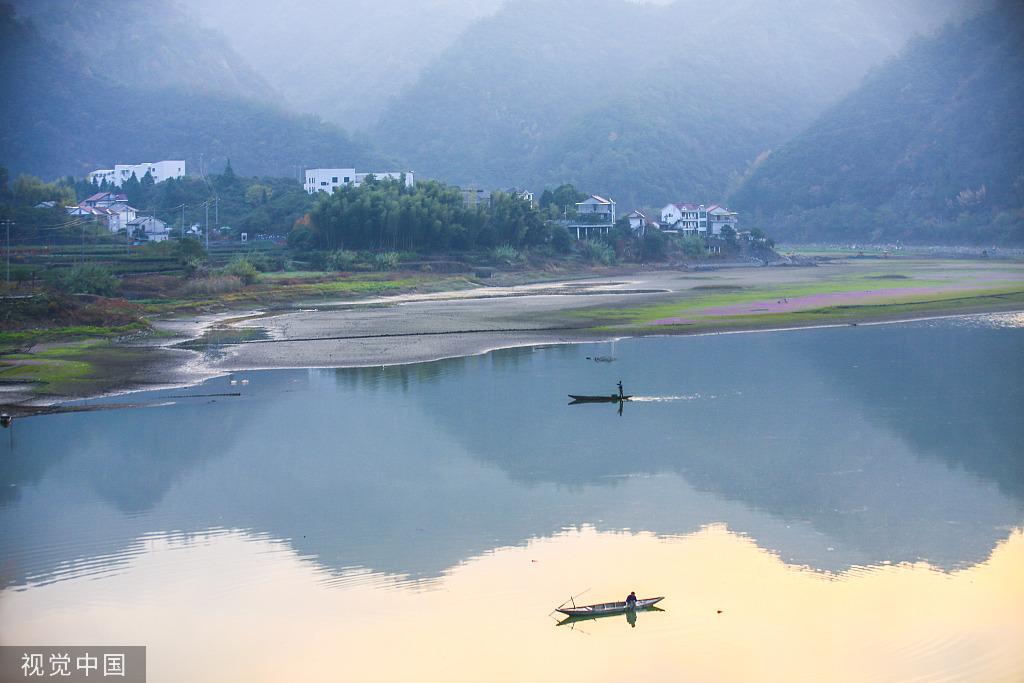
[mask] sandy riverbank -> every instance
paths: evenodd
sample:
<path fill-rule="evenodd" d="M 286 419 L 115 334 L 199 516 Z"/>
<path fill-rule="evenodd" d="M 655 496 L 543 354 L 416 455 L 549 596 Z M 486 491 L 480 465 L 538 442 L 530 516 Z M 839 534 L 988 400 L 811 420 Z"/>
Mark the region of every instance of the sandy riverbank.
<path fill-rule="evenodd" d="M 78 384 L 81 396 L 195 383 L 215 375 L 253 369 L 366 366 L 410 363 L 477 354 L 505 347 L 591 341 L 643 334 L 685 334 L 874 321 L 1024 308 L 1024 263 L 973 261 L 847 261 L 806 268 L 732 268 L 713 271 L 646 271 L 587 279 L 349 300 L 310 301 L 280 312 L 244 311 L 199 317 L 157 321 L 158 337 L 119 344 L 105 351 L 96 370 L 99 382 Z M 8 387 L 6 403 L 48 403 L 77 394 L 41 395 Z"/>

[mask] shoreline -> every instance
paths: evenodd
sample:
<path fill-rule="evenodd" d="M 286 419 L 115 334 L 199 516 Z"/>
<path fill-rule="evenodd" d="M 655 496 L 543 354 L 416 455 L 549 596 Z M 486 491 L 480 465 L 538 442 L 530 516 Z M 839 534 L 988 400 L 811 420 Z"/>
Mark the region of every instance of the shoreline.
<path fill-rule="evenodd" d="M 88 395 L 61 397 L 49 402 L 0 403 L 0 410 L 14 418 L 21 418 L 70 413 L 140 408 L 156 408 L 158 404 L 143 402 L 139 403 L 116 401 L 109 403 L 81 403 L 106 398 L 116 398 L 133 394 L 174 389 L 191 389 L 211 380 L 239 373 L 306 370 L 343 370 L 363 368 L 413 366 L 421 363 L 477 356 L 513 348 L 536 348 L 577 344 L 601 344 L 633 339 L 758 334 L 905 324 L 1000 313 L 1024 313 L 1024 307 L 954 313 L 940 312 L 916 316 L 878 319 L 862 318 L 856 322 L 838 323 L 798 324 L 780 327 L 753 327 L 737 329 L 708 329 L 696 331 L 656 332 L 571 339 L 547 339 L 524 341 L 513 341 L 462 353 L 414 359 L 393 359 L 383 362 L 369 362 L 363 364 L 319 365 L 277 365 L 262 367 L 257 366 L 215 371 L 185 371 L 178 367 L 179 372 L 195 373 L 190 378 L 175 382 L 159 382 L 152 385 L 126 384 L 121 388 Z M 283 340 L 283 343 L 304 343 L 300 340 Z"/>
<path fill-rule="evenodd" d="M 736 319 L 702 319 L 700 325 L 650 325 L 635 321 L 616 326 L 598 324 L 609 311 L 626 316 L 667 305 L 692 305 L 742 289 L 746 299 L 772 293 L 772 287 L 805 283 L 829 284 L 852 274 L 841 265 L 830 273 L 816 267 L 799 274 L 787 268 L 783 278 L 759 268 L 732 269 L 727 273 L 672 271 L 638 272 L 515 286 L 500 293 L 442 292 L 371 297 L 372 306 L 365 300 L 323 302 L 320 308 L 283 310 L 235 310 L 188 319 L 156 320 L 154 327 L 167 338 L 131 344 L 113 344 L 105 349 L 114 362 L 98 366 L 100 376 L 80 386 L 81 392 L 32 393 L 30 383 L 0 392 L 0 410 L 17 417 L 63 411 L 79 401 L 107 398 L 154 390 L 194 387 L 209 379 L 239 372 L 284 369 L 347 368 L 402 365 L 481 355 L 507 348 L 602 342 L 637 337 L 698 336 L 900 323 L 992 313 L 1023 312 L 1024 268 L 1014 269 L 1012 294 L 986 300 L 977 280 L 956 291 L 961 295 L 954 300 L 899 301 L 846 307 L 828 320 L 778 320 L 779 315 L 755 314 Z M 886 313 L 885 306 L 912 307 L 916 302 L 926 306 L 920 311 L 894 310 Z M 123 362 L 121 355 L 137 358 L 139 362 Z M 802 314 L 821 313 L 810 308 Z"/>

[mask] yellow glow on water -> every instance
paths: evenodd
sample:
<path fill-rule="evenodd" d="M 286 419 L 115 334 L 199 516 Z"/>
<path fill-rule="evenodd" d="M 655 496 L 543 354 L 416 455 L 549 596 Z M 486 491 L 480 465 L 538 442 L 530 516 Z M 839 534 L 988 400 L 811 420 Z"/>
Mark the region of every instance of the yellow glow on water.
<path fill-rule="evenodd" d="M 297 557 L 285 544 L 231 533 L 182 544 L 156 539 L 120 573 L 96 579 L 78 578 L 0 594 L 0 627 L 6 644 L 146 644 L 151 681 L 232 681 L 341 680 L 364 681 L 752 681 L 1024 680 L 1024 533 L 1015 529 L 983 564 L 946 574 L 924 563 L 854 569 L 836 576 L 790 565 L 720 525 L 689 536 L 664 539 L 647 534 L 603 533 L 588 528 L 530 542 L 526 547 L 502 548 L 464 563 L 437 580 L 416 586 L 362 571 L 336 577 Z M 623 615 L 558 627 L 548 613 L 569 595 L 590 587 L 579 603 L 621 600 L 632 589 L 642 596 L 665 595 L 664 613 L 641 612 L 633 628 Z"/>

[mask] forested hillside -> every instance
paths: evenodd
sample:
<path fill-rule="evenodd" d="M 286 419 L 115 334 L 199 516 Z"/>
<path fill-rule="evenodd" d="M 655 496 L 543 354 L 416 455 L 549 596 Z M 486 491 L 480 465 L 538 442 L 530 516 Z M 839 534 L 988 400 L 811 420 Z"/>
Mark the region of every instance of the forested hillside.
<path fill-rule="evenodd" d="M 862 86 L 822 116 L 814 125 L 767 158 L 752 174 L 732 200 L 734 207 L 753 215 L 761 227 L 777 237 L 798 240 L 898 240 L 921 242 L 1024 242 L 1024 29 L 1024 2 L 1014 0 L 967 22 L 952 26 L 933 37 L 916 41 L 900 56 L 871 74 Z"/>
<path fill-rule="evenodd" d="M 58 44 L 74 56 L 77 64 L 110 82 L 131 87 L 154 88 L 178 87 L 194 91 L 272 101 L 277 97 L 265 79 L 231 48 L 222 34 L 199 27 L 197 18 L 183 11 L 176 0 L 138 0 L 131 2 L 116 0 L 12 0 L 18 16 L 31 22 L 48 41 Z"/>
<path fill-rule="evenodd" d="M 495 16 L 477 22 L 393 103 L 374 132 L 383 149 L 405 158 L 416 171 L 456 182 L 492 187 L 555 185 L 564 182 L 611 194 L 622 203 L 656 204 L 671 198 L 720 197 L 760 153 L 788 139 L 857 83 L 870 67 L 897 51 L 915 31 L 928 29 L 965 4 L 954 0 L 886 4 L 871 0 L 842 0 L 834 3 L 737 0 L 684 0 L 663 6 L 608 0 L 556 0 L 507 3 Z"/>
<path fill-rule="evenodd" d="M 207 168 L 221 169 L 229 158 L 239 174 L 254 175 L 298 176 L 301 167 L 345 163 L 365 167 L 380 160 L 365 144 L 355 142 L 339 129 L 315 117 L 292 114 L 272 105 L 212 89 L 207 91 L 182 84 L 169 86 L 157 75 L 150 84 L 126 83 L 121 77 L 126 69 L 113 59 L 105 70 L 65 48 L 67 41 L 55 42 L 43 28 L 16 16 L 10 6 L 0 5 L 0 57 L 4 70 L 4 97 L 0 99 L 0 116 L 5 123 L 0 130 L 0 160 L 14 175 L 24 172 L 51 178 L 72 174 L 79 176 L 101 166 L 184 157 L 191 172 L 198 171 L 201 154 Z"/>

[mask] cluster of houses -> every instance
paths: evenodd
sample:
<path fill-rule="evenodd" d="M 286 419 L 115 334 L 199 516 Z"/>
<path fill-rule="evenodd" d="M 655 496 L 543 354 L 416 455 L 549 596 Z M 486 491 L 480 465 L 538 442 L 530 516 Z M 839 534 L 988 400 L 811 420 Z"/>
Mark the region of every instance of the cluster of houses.
<path fill-rule="evenodd" d="M 727 228 L 732 230 L 735 235 L 742 237 L 746 235 L 738 230 L 738 213 L 718 204 L 670 203 L 661 210 L 660 222 L 651 220 L 641 211 L 635 211 L 629 216 L 632 229 L 642 231 L 649 227 L 659 228 L 663 231 L 687 236 L 712 237 L 721 237 Z"/>
<path fill-rule="evenodd" d="M 170 229 L 167 223 L 154 216 L 140 216 L 138 210 L 129 205 L 126 195 L 107 191 L 95 193 L 75 206 L 66 207 L 66 212 L 73 216 L 88 216 L 105 225 L 113 234 L 125 231 L 136 238 L 155 242 L 164 241 L 170 237 Z"/>
<path fill-rule="evenodd" d="M 692 236 L 721 238 L 726 229 L 730 229 L 736 237 L 748 237 L 748 233 L 738 231 L 738 213 L 718 204 L 671 203 L 661 210 L 660 221 L 650 218 L 644 211 L 637 209 L 626 216 L 630 227 L 636 235 L 642 237 L 650 230 L 659 230 L 664 233 Z M 595 235 L 608 233 L 616 221 L 616 202 L 598 195 L 593 195 L 576 204 L 576 219 L 563 221 L 577 239 L 586 239 Z"/>
<path fill-rule="evenodd" d="M 626 216 L 630 227 L 636 235 L 642 237 L 651 229 L 666 233 L 720 239 L 730 231 L 736 237 L 750 239 L 749 232 L 738 231 L 738 214 L 719 204 L 669 203 L 661 211 L 657 221 L 638 208 Z M 164 241 L 170 236 L 170 228 L 165 222 L 153 216 L 138 216 L 139 212 L 128 204 L 125 195 L 112 192 L 98 192 L 76 206 L 66 208 L 69 215 L 90 216 L 104 222 L 112 233 L 123 231 L 149 241 Z M 357 172 L 355 168 L 314 168 L 305 170 L 303 188 L 310 195 L 320 192 L 332 193 L 336 188 L 350 186 L 359 187 L 370 177 L 403 182 L 406 187 L 414 187 L 415 180 L 413 172 Z M 575 204 L 575 217 L 560 221 L 576 239 L 583 240 L 610 232 L 616 222 L 616 202 L 596 194 Z M 156 182 L 185 176 L 185 162 L 176 159 L 136 164 L 118 164 L 112 169 L 99 169 L 87 175 L 90 182 L 98 185 L 105 182 L 117 188 L 133 176 L 140 179 L 148 173 Z M 471 187 L 459 190 L 467 207 L 490 203 L 491 192 Z M 514 189 L 510 193 L 534 203 L 534 194 L 526 190 Z"/>

